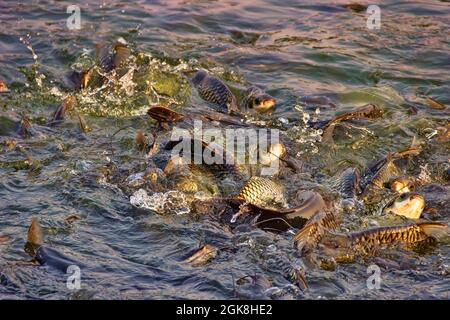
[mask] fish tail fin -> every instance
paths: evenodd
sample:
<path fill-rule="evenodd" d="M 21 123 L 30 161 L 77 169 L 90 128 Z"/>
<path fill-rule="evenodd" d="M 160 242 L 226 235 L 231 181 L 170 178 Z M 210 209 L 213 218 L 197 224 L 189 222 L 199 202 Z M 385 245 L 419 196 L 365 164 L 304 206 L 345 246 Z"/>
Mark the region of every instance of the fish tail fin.
<path fill-rule="evenodd" d="M 176 122 L 180 121 L 184 119 L 184 116 L 181 114 L 168 108 L 160 106 L 154 106 L 149 109 L 147 113 L 149 116 L 158 121 L 167 123 Z"/>
<path fill-rule="evenodd" d="M 401 151 L 392 153 L 391 156 L 393 159 L 397 159 L 404 158 L 409 156 L 413 156 L 418 155 L 421 153 L 422 149 L 420 145 L 415 136 L 414 136 L 410 146 L 406 149 Z"/>
<path fill-rule="evenodd" d="M 34 245 L 42 245 L 44 237 L 42 227 L 40 226 L 39 219 L 34 217 L 28 231 L 27 242 Z"/>
<path fill-rule="evenodd" d="M 231 93 L 231 100 L 229 104 L 227 105 L 228 109 L 228 113 L 231 115 L 241 116 L 242 115 L 239 108 L 236 98 L 233 93 L 232 95 Z"/>
<path fill-rule="evenodd" d="M 62 103 L 58 108 L 54 114 L 52 120 L 50 121 L 50 125 L 53 125 L 63 121 L 67 113 L 71 112 L 74 108 L 77 101 L 75 97 L 76 96 L 70 95 L 64 99 Z"/>
<path fill-rule="evenodd" d="M 436 238 L 440 238 L 444 236 L 446 236 L 450 234 L 450 227 L 444 223 L 438 222 L 423 222 L 417 224 L 426 235 L 430 237 Z"/>

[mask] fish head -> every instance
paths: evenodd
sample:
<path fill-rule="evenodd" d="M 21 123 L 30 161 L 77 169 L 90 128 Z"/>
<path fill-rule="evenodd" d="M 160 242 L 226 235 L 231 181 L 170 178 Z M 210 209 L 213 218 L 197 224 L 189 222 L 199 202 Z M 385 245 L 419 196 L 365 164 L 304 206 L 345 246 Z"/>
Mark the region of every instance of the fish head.
<path fill-rule="evenodd" d="M 397 197 L 391 205 L 388 206 L 386 212 L 404 216 L 411 219 L 419 219 L 425 207 L 425 200 L 423 196 L 417 193 L 404 193 Z"/>
<path fill-rule="evenodd" d="M 402 194 L 403 193 L 407 193 L 414 192 L 415 190 L 415 184 L 413 180 L 411 179 L 406 178 L 402 177 L 403 178 L 398 178 L 394 180 L 391 184 L 391 190 L 398 193 Z"/>
<path fill-rule="evenodd" d="M 0 93 L 5 93 L 9 92 L 9 90 L 5 82 L 4 82 L 0 80 Z"/>
<path fill-rule="evenodd" d="M 199 83 L 208 75 L 206 71 L 204 70 L 190 69 L 188 70 L 182 71 L 183 76 L 184 76 L 195 85 Z"/>
<path fill-rule="evenodd" d="M 265 112 L 272 110 L 275 108 L 277 102 L 275 98 L 274 98 L 268 94 L 264 93 L 260 93 L 253 96 L 250 103 L 251 108 L 255 109 L 257 111 L 262 113 Z"/>
<path fill-rule="evenodd" d="M 361 107 L 360 112 L 366 116 L 367 118 L 374 119 L 382 117 L 384 113 L 384 110 L 380 107 L 374 104 L 368 104 L 368 105 Z"/>

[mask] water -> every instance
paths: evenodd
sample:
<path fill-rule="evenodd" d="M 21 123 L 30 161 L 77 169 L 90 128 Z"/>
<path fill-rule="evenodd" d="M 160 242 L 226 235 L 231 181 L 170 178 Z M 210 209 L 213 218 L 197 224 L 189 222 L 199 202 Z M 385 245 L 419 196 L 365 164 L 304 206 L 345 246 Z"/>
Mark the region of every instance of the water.
<path fill-rule="evenodd" d="M 123 39 L 138 53 L 150 56 L 157 69 L 166 68 L 175 75 L 192 66 L 200 66 L 238 86 L 258 85 L 278 99 L 278 108 L 272 116 L 256 119 L 284 129 L 293 142 L 289 146 L 312 168 L 310 173 L 284 178 L 290 192 L 319 186 L 326 194 L 332 187 L 329 177 L 352 164 L 363 168 L 383 154 L 407 147 L 414 135 L 429 147 L 410 165 L 411 173 L 419 174 L 421 166 L 428 164 L 431 171 L 448 166 L 449 143 L 426 138 L 431 131 L 448 125 L 450 100 L 450 39 L 450 5 L 443 1 L 384 1 L 381 5 L 381 30 L 367 30 L 365 12 L 359 13 L 343 8 L 344 0 L 331 4 L 327 1 L 174 1 L 95 2 L 80 1 L 82 30 L 68 30 L 66 7 L 77 2 L 29 1 L 21 3 L 1 1 L 0 76 L 13 92 L 0 96 L 0 137 L 3 144 L 0 150 L 0 235 L 10 239 L 0 246 L 0 294 L 1 298 L 70 299 L 136 299 L 183 298 L 228 299 L 236 296 L 233 280 L 247 275 L 262 274 L 269 278 L 281 298 L 308 299 L 328 298 L 351 299 L 416 299 L 431 298 L 448 299 L 450 254 L 448 241 L 425 253 L 403 252 L 381 257 L 374 262 L 381 266 L 382 285 L 380 290 L 367 290 L 367 268 L 374 260 L 341 265 L 333 272 L 313 267 L 307 269 L 308 291 L 303 293 L 293 290 L 290 282 L 268 263 L 267 252 L 275 248 L 286 262 L 295 264 L 297 257 L 289 233 L 275 234 L 258 229 L 244 228 L 235 232 L 213 215 L 200 216 L 186 211 L 161 214 L 134 208 L 127 193 L 104 179 L 104 172 L 115 166 L 126 170 L 146 161 L 132 147 L 137 130 L 147 131 L 154 125 L 143 116 L 148 106 L 165 99 L 137 88 L 122 91 L 77 93 L 80 107 L 93 131 L 86 135 L 80 134 L 75 113 L 60 126 L 40 137 L 18 141 L 18 147 L 10 151 L 3 142 L 14 136 L 14 121 L 26 113 L 38 124 L 45 124 L 65 94 L 71 92 L 67 76 L 69 71 L 92 58 L 95 44 L 103 41 L 112 42 Z M 32 266 L 22 263 L 30 260 L 23 248 L 31 218 L 38 216 L 47 233 L 46 244 L 90 267 L 82 275 L 82 289 L 74 292 L 66 287 L 66 275 L 47 267 Z M 376 103 L 387 111 L 382 120 L 357 123 L 361 128 L 338 132 L 334 148 L 317 142 L 317 133 L 305 128 L 304 120 L 324 119 L 367 103 Z M 434 219 L 449 222 L 449 185 L 435 177 L 433 183 L 422 190 L 428 206 L 438 209 Z M 202 242 L 221 248 L 232 247 L 236 250 L 223 250 L 206 266 L 192 267 L 182 262 Z M 325 94 L 337 107 L 302 103 L 302 97 Z M 379 222 L 366 218 L 353 217 L 358 220 L 345 219 L 345 228 L 352 229 Z M 195 93 L 180 105 L 195 105 L 201 112 L 206 106 Z M 423 100 L 426 95 L 448 106 L 443 110 L 431 109 Z M 75 214 L 81 219 L 69 224 L 64 219 Z"/>

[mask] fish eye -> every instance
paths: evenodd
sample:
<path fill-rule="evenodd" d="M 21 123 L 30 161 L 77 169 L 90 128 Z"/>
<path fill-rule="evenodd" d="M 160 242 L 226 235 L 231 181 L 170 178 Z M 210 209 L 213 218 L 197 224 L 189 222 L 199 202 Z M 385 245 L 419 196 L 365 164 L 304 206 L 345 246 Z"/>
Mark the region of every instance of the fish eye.
<path fill-rule="evenodd" d="M 255 98 L 254 101 L 255 106 L 256 105 L 260 105 L 261 103 L 261 99 L 259 98 Z"/>
<path fill-rule="evenodd" d="M 405 193 L 400 196 L 400 200 L 402 200 L 402 201 L 407 199 L 409 199 L 407 198 L 412 199 L 412 195 Z"/>

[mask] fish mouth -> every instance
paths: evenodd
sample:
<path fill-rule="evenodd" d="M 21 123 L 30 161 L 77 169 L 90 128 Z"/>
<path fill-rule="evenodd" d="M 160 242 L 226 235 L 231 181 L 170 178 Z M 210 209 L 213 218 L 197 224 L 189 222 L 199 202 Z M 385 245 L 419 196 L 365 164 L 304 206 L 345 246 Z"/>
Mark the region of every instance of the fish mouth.
<path fill-rule="evenodd" d="M 264 94 L 265 95 L 260 95 L 256 97 L 255 97 L 253 106 L 256 111 L 260 112 L 266 112 L 275 108 L 277 102 L 275 98 L 271 97 L 270 95 Z"/>
<path fill-rule="evenodd" d="M 415 193 L 411 193 L 405 197 L 401 197 L 392 204 L 389 211 L 395 214 L 404 216 L 408 218 L 415 219 L 419 219 L 422 212 L 425 207 L 425 200 L 423 196 L 419 194 Z"/>

